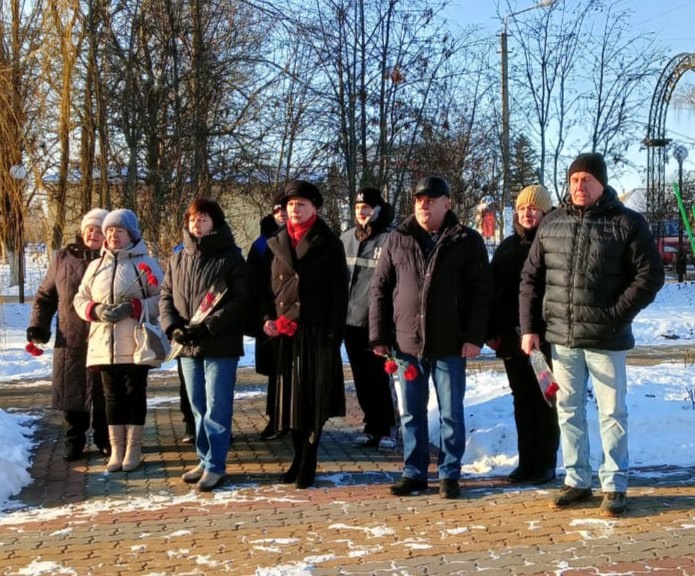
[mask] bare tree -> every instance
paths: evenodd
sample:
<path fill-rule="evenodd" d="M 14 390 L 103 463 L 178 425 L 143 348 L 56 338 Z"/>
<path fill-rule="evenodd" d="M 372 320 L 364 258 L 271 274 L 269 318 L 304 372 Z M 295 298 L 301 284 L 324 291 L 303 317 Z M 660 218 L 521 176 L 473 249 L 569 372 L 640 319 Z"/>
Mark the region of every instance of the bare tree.
<path fill-rule="evenodd" d="M 311 47 L 316 59 L 318 72 L 311 85 L 323 101 L 321 131 L 325 149 L 333 152 L 335 161 L 330 163 L 340 168 L 345 184 L 336 193 L 345 199 L 351 200 L 358 186 L 367 183 L 381 187 L 388 187 L 393 200 L 401 193 L 403 185 L 403 170 L 411 162 L 419 133 L 428 122 L 429 98 L 437 84 L 443 81 L 445 65 L 460 48 L 436 16 L 440 7 L 418 0 L 329 0 L 315 3 L 313 12 L 303 11 L 303 18 L 297 18 L 298 28 Z"/>
<path fill-rule="evenodd" d="M 27 176 L 31 176 L 31 157 L 34 140 L 31 133 L 33 118 L 30 101 L 36 86 L 36 75 L 35 56 L 39 43 L 37 22 L 42 8 L 41 2 L 24 4 L 18 0 L 0 2 L 0 243 L 3 253 L 7 253 L 11 270 L 11 282 L 19 285 L 20 303 L 24 298 L 23 284 L 24 262 L 23 248 L 24 242 L 24 218 L 26 207 L 25 197 Z"/>
<path fill-rule="evenodd" d="M 630 19 L 632 11 L 617 8 L 610 2 L 601 14 L 601 18 L 590 31 L 593 41 L 587 48 L 582 59 L 589 73 L 587 79 L 592 89 L 583 95 L 582 102 L 586 120 L 585 129 L 590 130 L 586 148 L 601 153 L 618 165 L 626 162 L 625 153 L 630 145 L 642 137 L 644 104 L 651 97 L 652 81 L 660 71 L 659 61 L 662 57 L 652 35 L 631 33 Z M 593 33 L 596 27 L 600 29 L 598 34 Z"/>
<path fill-rule="evenodd" d="M 632 32 L 630 21 L 631 11 L 618 8 L 609 0 L 582 0 L 570 3 L 562 0 L 546 10 L 530 12 L 525 18 L 512 20 L 515 42 L 520 48 L 520 59 L 514 59 L 513 71 L 515 105 L 527 114 L 517 114 L 517 126 L 531 135 L 538 144 L 541 176 L 544 180 L 549 178 L 556 194 L 560 196 L 565 184 L 565 165 L 578 152 L 588 150 L 599 151 L 618 164 L 626 161 L 625 153 L 629 145 L 639 140 L 647 83 L 657 72 L 658 48 L 650 36 Z"/>

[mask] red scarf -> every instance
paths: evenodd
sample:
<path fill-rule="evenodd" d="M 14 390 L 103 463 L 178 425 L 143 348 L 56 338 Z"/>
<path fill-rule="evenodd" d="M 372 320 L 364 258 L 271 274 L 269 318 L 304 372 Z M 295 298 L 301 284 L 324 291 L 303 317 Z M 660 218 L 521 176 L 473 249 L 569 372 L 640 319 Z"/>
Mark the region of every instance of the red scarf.
<path fill-rule="evenodd" d="M 293 224 L 292 220 L 288 218 L 286 225 L 288 235 L 291 241 L 291 246 L 295 248 L 317 220 L 317 214 L 313 214 L 308 220 L 301 224 Z"/>

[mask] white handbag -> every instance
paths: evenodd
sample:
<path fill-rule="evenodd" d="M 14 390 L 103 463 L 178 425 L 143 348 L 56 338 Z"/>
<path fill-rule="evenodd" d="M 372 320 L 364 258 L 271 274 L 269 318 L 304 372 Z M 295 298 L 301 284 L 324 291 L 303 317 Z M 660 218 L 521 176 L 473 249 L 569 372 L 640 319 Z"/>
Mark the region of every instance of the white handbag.
<path fill-rule="evenodd" d="M 135 350 L 133 356 L 133 362 L 137 365 L 143 365 L 153 367 L 159 367 L 165 360 L 169 352 L 170 345 L 166 336 L 157 321 L 153 322 L 150 319 L 147 303 L 143 302 L 143 310 L 139 320 L 134 329 Z"/>

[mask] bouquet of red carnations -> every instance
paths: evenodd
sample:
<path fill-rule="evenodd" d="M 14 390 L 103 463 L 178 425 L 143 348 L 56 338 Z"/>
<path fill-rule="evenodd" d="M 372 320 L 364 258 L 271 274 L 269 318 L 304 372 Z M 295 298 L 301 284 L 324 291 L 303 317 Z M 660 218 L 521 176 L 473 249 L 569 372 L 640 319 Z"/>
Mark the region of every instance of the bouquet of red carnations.
<path fill-rule="evenodd" d="M 276 328 L 280 335 L 285 335 L 289 337 L 293 337 L 297 330 L 298 326 L 297 321 L 289 320 L 286 316 L 282 315 L 275 320 Z"/>
<path fill-rule="evenodd" d="M 202 323 L 208 316 L 221 300 L 227 292 L 227 287 L 224 280 L 219 280 L 206 292 L 198 307 L 189 322 L 190 326 L 196 325 Z M 165 361 L 169 361 L 179 356 L 184 346 L 177 342 L 172 342 L 171 349 Z"/>
<path fill-rule="evenodd" d="M 384 368 L 387 374 L 392 375 L 396 373 L 399 369 L 398 362 L 390 355 L 388 355 L 385 363 Z M 404 373 L 404 377 L 406 381 L 411 381 L 417 378 L 418 374 L 418 370 L 416 366 L 406 363 L 406 367 Z"/>
<path fill-rule="evenodd" d="M 37 357 L 43 355 L 44 351 L 44 349 L 38 346 L 33 342 L 28 342 L 25 347 L 25 350 L 31 355 L 35 357 Z"/>

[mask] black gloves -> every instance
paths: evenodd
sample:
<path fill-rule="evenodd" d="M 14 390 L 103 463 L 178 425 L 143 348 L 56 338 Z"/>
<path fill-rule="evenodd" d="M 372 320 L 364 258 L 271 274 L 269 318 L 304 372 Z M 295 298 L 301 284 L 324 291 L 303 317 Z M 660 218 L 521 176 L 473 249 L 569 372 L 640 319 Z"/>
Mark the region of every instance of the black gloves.
<path fill-rule="evenodd" d="M 27 328 L 26 333 L 26 338 L 28 342 L 32 342 L 46 344 L 50 339 L 51 335 L 50 331 L 46 330 L 41 327 L 37 326 L 32 326 Z"/>
<path fill-rule="evenodd" d="M 104 304 L 98 304 L 93 307 L 91 311 L 91 315 L 96 319 L 101 322 L 109 322 L 107 315 L 111 307 L 111 306 Z"/>
<path fill-rule="evenodd" d="M 104 315 L 109 322 L 115 323 L 119 321 L 132 315 L 133 311 L 133 304 L 129 301 L 127 301 L 113 306 L 104 313 Z"/>
<path fill-rule="evenodd" d="M 178 326 L 171 331 L 171 338 L 176 342 L 183 345 L 190 345 L 195 344 L 210 334 L 210 332 L 204 324 L 195 324 L 197 325 Z"/>
<path fill-rule="evenodd" d="M 131 301 L 127 301 L 122 303 L 114 305 L 104 304 L 98 304 L 94 306 L 91 313 L 93 317 L 102 322 L 116 323 L 132 315 L 133 313 L 133 305 Z"/>
<path fill-rule="evenodd" d="M 199 341 L 210 335 L 210 333 L 205 324 L 201 323 L 200 324 L 188 325 L 186 328 L 191 339 L 195 342 Z"/>

